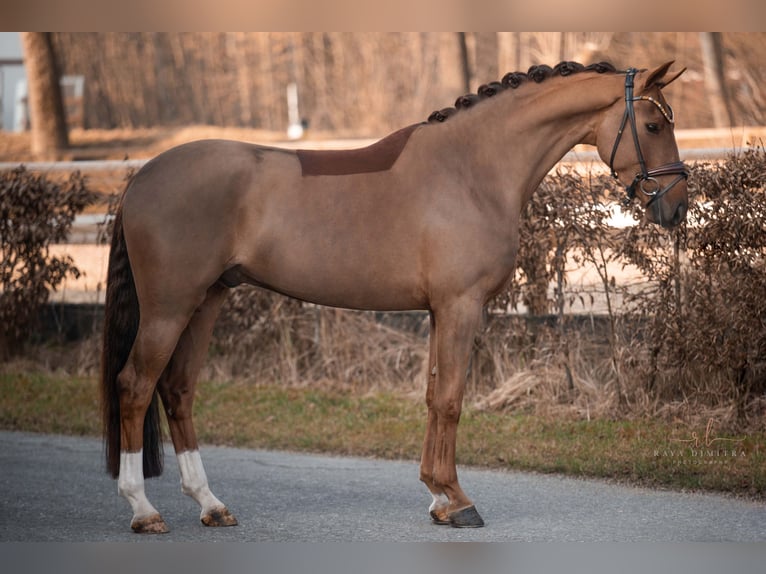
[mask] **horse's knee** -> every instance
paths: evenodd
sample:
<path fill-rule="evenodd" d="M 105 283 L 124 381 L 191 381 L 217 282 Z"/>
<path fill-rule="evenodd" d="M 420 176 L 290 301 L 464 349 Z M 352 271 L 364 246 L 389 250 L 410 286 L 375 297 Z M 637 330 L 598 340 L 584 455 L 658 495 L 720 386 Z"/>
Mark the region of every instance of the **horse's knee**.
<path fill-rule="evenodd" d="M 460 418 L 462 407 L 462 400 L 458 398 L 448 398 L 433 402 L 433 408 L 439 418 L 440 422 L 457 424 Z"/>

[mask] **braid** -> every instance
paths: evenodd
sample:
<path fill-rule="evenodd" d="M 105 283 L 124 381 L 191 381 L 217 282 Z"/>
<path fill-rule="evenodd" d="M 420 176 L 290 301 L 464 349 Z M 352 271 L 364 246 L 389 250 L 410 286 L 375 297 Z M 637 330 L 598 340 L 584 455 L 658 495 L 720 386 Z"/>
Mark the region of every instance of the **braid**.
<path fill-rule="evenodd" d="M 517 89 L 523 84 L 529 82 L 540 83 L 551 77 L 564 77 L 583 72 L 595 72 L 599 74 L 608 73 L 617 73 L 617 68 L 609 62 L 599 62 L 586 66 L 580 63 L 572 61 L 563 61 L 552 67 L 545 65 L 533 65 L 525 72 L 509 72 L 499 81 L 493 81 L 480 86 L 476 94 L 468 94 L 458 97 L 453 107 L 446 108 L 432 112 L 427 119 L 428 123 L 441 123 L 459 111 L 474 107 L 478 102 L 492 97 L 508 89 Z"/>

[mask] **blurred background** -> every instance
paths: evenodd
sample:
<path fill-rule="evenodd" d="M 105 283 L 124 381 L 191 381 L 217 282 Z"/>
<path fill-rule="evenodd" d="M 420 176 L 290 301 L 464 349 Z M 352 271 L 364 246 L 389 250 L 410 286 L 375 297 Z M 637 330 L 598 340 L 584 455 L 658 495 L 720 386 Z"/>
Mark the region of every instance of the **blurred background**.
<path fill-rule="evenodd" d="M 257 129 L 285 134 L 292 125 L 291 137 L 379 137 L 403 125 L 425 119 L 431 111 L 450 105 L 456 97 L 513 70 L 525 71 L 531 65 L 572 59 L 586 64 L 607 59 L 619 67 L 651 67 L 672 59 L 687 70 L 669 94 L 678 113 L 678 129 L 760 126 L 766 121 L 766 96 L 762 88 L 766 80 L 766 33 L 654 32 L 537 32 L 307 33 L 66 33 L 28 34 L 26 45 L 22 33 L 0 33 L 0 63 L 2 130 L 17 132 L 29 129 L 34 91 L 55 91 L 55 86 L 39 82 L 46 68 L 53 68 L 60 78 L 62 109 L 68 130 L 139 129 L 173 126 L 206 125 Z M 58 109 L 54 98 L 41 98 L 39 112 L 50 117 Z M 65 136 L 48 135 L 48 146 L 66 146 Z"/>

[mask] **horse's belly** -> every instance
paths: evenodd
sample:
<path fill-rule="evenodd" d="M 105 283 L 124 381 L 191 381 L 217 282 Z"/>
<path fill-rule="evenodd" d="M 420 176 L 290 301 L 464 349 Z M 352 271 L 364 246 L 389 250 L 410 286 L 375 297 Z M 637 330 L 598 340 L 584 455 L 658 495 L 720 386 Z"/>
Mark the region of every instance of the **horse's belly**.
<path fill-rule="evenodd" d="M 373 310 L 403 310 L 428 308 L 424 289 L 418 279 L 417 265 L 409 257 L 383 252 L 364 255 L 350 245 L 345 249 L 339 249 L 332 253 L 324 253 L 320 250 L 305 247 L 284 250 L 275 248 L 240 266 L 242 275 L 250 282 L 305 301 L 328 306 Z"/>

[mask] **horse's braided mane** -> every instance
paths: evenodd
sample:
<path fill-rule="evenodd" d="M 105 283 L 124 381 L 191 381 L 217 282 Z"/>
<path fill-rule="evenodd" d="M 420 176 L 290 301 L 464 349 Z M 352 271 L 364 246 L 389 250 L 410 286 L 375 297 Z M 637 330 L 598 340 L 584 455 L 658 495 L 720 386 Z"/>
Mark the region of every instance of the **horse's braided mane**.
<path fill-rule="evenodd" d="M 467 94 L 458 98 L 453 106 L 432 112 L 428 118 L 429 123 L 443 122 L 460 110 L 470 108 L 480 101 L 493 96 L 509 88 L 514 89 L 529 81 L 539 83 L 552 76 L 565 76 L 586 71 L 593 71 L 600 74 L 609 72 L 614 74 L 619 70 L 609 62 L 600 62 L 586 66 L 577 62 L 569 61 L 563 61 L 552 67 L 545 65 L 535 65 L 530 67 L 527 72 L 512 72 L 505 75 L 500 82 L 494 81 L 480 86 L 476 94 Z"/>

